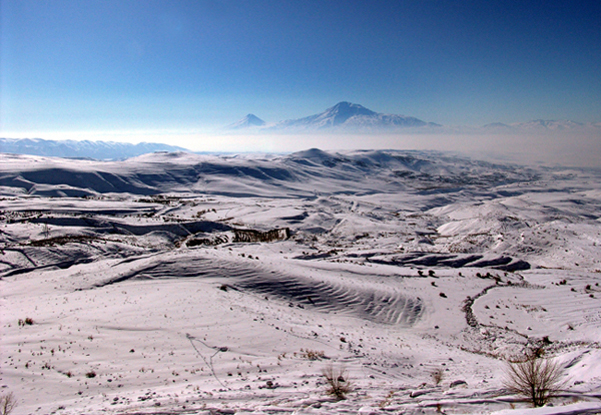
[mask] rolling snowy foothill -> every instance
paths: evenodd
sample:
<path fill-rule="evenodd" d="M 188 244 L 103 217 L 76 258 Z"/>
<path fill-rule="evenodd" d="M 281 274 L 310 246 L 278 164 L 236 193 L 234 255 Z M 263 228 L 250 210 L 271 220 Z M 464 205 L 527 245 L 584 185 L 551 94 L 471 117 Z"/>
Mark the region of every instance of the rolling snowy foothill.
<path fill-rule="evenodd" d="M 361 151 L 329 152 L 313 149 L 286 155 L 207 156 L 181 152 L 148 154 L 120 161 L 73 160 L 38 156 L 0 154 L 0 384 L 3 393 L 11 391 L 19 404 L 13 414 L 309 414 L 326 413 L 481 414 L 601 414 L 601 174 L 598 170 L 494 164 L 445 153 L 421 151 Z M 533 409 L 524 398 L 507 392 L 504 382 L 508 362 L 539 346 L 565 370 L 565 388 L 547 407 Z M 328 367 L 351 383 L 345 400 L 338 400 L 326 393 Z"/>

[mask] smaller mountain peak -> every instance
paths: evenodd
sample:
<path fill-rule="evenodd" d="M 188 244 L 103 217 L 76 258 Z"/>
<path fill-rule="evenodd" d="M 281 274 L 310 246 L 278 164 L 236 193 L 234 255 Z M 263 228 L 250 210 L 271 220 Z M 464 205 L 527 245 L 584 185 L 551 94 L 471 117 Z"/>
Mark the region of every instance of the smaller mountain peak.
<path fill-rule="evenodd" d="M 263 126 L 267 123 L 255 115 L 250 113 L 243 118 L 235 123 L 228 126 L 227 129 L 239 129 Z"/>
<path fill-rule="evenodd" d="M 245 120 L 249 123 L 253 125 L 264 125 L 265 123 L 265 121 L 264 121 L 255 115 L 251 113 L 250 113 L 246 115 L 243 120 Z"/>

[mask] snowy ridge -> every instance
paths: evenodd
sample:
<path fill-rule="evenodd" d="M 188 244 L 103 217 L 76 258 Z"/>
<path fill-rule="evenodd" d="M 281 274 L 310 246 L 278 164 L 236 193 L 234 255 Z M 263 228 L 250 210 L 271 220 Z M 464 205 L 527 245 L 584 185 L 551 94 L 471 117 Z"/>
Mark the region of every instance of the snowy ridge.
<path fill-rule="evenodd" d="M 54 157 L 85 158 L 90 158 L 102 160 L 109 159 L 123 159 L 149 153 L 160 151 L 186 151 L 183 148 L 164 144 L 152 143 L 141 143 L 135 144 L 99 141 L 49 140 L 35 138 L 33 139 L 20 139 L 0 138 L 0 153 L 24 154 Z"/>
<path fill-rule="evenodd" d="M 487 183 L 491 180 L 501 182 L 519 181 L 536 173 L 525 168 L 497 166 L 455 157 L 437 157 L 435 153 L 411 151 L 358 151 L 330 153 L 317 149 L 313 149 L 276 157 L 254 157 L 208 156 L 189 153 L 155 153 L 115 162 L 64 160 L 31 156 L 2 155 L 0 185 L 33 195 L 50 195 L 52 191 L 68 196 L 72 190 L 85 195 L 112 193 L 150 194 L 166 192 L 206 192 L 234 196 L 271 196 L 283 192 L 296 195 L 312 195 L 316 193 L 347 193 L 349 181 L 355 181 L 354 192 L 375 193 L 373 183 L 364 181 L 366 173 L 373 174 L 378 186 L 391 189 L 400 188 L 416 179 L 431 181 L 444 175 L 445 186 Z"/>

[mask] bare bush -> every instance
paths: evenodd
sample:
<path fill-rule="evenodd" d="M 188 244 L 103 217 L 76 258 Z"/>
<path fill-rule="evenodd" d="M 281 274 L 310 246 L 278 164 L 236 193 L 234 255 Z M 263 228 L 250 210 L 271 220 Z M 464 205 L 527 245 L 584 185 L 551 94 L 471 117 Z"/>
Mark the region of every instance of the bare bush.
<path fill-rule="evenodd" d="M 539 353 L 534 353 L 526 358 L 524 361 L 510 362 L 507 367 L 505 375 L 504 386 L 512 393 L 526 397 L 535 407 L 543 406 L 565 386 L 566 381 L 562 379 L 564 374 L 564 370 L 557 361 L 545 358 Z"/>
<path fill-rule="evenodd" d="M 338 400 L 342 400 L 346 399 L 346 395 L 351 391 L 351 384 L 348 378 L 347 370 L 341 369 L 335 369 L 331 366 L 329 366 L 324 369 L 322 373 L 324 378 L 326 379 L 327 385 L 326 394 L 333 396 Z"/>
<path fill-rule="evenodd" d="M 12 392 L 8 392 L 10 393 L 0 395 L 0 415 L 9 415 L 14 409 L 17 406 L 17 402 Z"/>

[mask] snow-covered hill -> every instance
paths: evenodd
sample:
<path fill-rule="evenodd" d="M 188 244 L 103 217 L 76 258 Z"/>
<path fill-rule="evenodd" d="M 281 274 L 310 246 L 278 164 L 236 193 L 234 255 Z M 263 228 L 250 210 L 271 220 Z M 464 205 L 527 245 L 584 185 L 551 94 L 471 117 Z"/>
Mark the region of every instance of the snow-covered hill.
<path fill-rule="evenodd" d="M 186 149 L 180 147 L 163 144 L 153 143 L 143 143 L 133 144 L 116 142 L 94 141 L 57 140 L 33 139 L 20 139 L 0 138 L 0 153 L 25 154 L 55 157 L 84 158 L 91 158 L 100 160 L 113 159 L 124 159 L 158 151 L 182 151 Z"/>
<path fill-rule="evenodd" d="M 438 152 L 406 151 L 361 151 L 331 152 L 312 149 L 287 155 L 208 156 L 181 152 L 148 154 L 121 161 L 101 161 L 0 154 L 0 394 L 12 392 L 19 405 L 13 415 L 28 414 L 351 414 L 593 414 L 601 412 L 601 220 L 601 174 L 595 170 L 544 168 L 489 163 Z M 507 362 L 539 347 L 565 371 L 566 389 L 549 407 L 531 410 L 525 400 L 508 392 L 503 384 Z M 323 371 L 330 368 L 353 383 L 345 401 L 328 396 Z"/>

